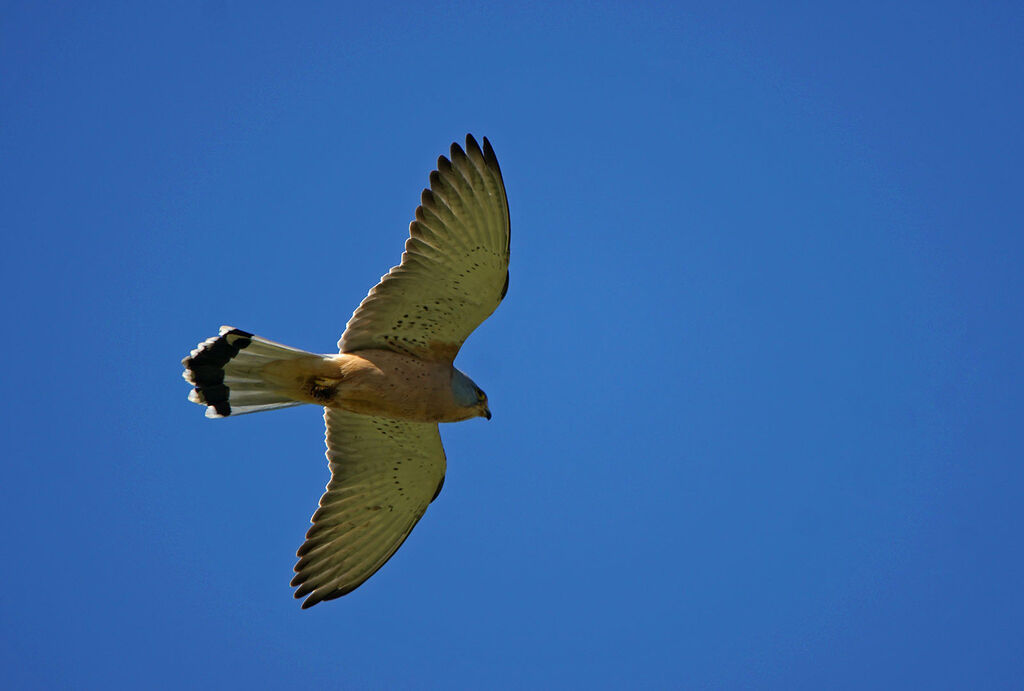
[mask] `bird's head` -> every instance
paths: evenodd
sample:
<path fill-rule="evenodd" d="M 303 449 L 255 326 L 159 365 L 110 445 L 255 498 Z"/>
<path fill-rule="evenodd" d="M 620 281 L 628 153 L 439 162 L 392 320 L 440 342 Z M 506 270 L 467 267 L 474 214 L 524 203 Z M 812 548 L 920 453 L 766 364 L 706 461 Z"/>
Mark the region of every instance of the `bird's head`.
<path fill-rule="evenodd" d="M 460 407 L 468 409 L 472 413 L 469 417 L 482 417 L 491 420 L 491 413 L 489 409 L 487 396 L 470 378 L 455 368 L 452 379 L 452 390 L 455 401 Z"/>

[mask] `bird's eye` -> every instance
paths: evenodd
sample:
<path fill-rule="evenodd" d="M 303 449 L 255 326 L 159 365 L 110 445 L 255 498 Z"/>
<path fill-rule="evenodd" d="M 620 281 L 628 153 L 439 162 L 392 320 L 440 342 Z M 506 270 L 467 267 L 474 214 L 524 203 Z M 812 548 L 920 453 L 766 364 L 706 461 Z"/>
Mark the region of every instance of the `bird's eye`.
<path fill-rule="evenodd" d="M 477 397 L 478 401 L 483 402 L 486 398 L 486 394 L 482 391 L 478 390 L 477 393 Z"/>

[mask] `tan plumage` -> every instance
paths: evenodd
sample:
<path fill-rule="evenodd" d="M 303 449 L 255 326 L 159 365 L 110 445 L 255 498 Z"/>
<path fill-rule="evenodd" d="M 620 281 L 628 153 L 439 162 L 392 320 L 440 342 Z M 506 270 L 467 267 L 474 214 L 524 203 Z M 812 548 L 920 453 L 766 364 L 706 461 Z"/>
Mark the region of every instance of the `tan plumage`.
<path fill-rule="evenodd" d="M 504 186 L 495 155 L 485 137 L 482 148 L 468 135 L 465 150 L 453 143 L 450 160 L 441 156 L 411 226 L 401 263 L 384 276 L 357 308 L 338 343 L 340 354 L 318 355 L 287 347 L 231 327 L 222 327 L 220 335 L 203 343 L 184 360 L 186 378 L 194 387 L 189 399 L 207 406 L 208 417 L 221 417 L 308 403 L 323 405 L 331 479 L 300 550 L 292 584 L 305 607 L 346 594 L 368 579 L 400 546 L 440 490 L 446 463 L 437 424 L 490 415 L 485 394 L 452 364 L 464 340 L 498 306 L 508 288 L 509 218 Z"/>

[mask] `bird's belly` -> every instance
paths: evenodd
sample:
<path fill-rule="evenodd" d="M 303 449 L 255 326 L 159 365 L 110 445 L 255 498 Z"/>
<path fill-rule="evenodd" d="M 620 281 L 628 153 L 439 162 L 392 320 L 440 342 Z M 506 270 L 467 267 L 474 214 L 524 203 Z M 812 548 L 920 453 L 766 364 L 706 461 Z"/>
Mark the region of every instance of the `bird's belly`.
<path fill-rule="evenodd" d="M 338 356 L 340 379 L 327 382 L 330 392 L 329 399 L 320 404 L 340 408 L 356 413 L 423 422 L 442 422 L 466 419 L 464 412 L 455 407 L 451 392 L 451 366 L 427 362 L 389 351 L 362 351 L 352 354 L 342 354 Z"/>

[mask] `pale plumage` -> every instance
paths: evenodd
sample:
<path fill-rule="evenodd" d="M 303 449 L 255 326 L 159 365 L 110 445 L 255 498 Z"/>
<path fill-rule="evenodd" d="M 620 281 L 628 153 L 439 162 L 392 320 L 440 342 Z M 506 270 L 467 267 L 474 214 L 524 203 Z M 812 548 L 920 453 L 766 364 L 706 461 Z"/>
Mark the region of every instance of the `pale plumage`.
<path fill-rule="evenodd" d="M 299 553 L 293 583 L 305 607 L 346 594 L 368 579 L 400 546 L 442 487 L 446 463 L 437 423 L 491 416 L 484 393 L 452 364 L 464 340 L 498 306 L 508 288 L 509 218 L 504 186 L 496 158 L 486 137 L 482 148 L 468 135 L 465 150 L 453 143 L 450 160 L 441 156 L 411 226 L 401 263 L 384 276 L 357 308 L 339 342 L 340 354 L 318 355 L 284 346 L 237 329 L 223 326 L 219 336 L 205 341 L 184 360 L 186 378 L 194 387 L 189 400 L 207 406 L 207 417 L 222 417 L 309 403 L 325 406 L 327 453 L 332 477 Z"/>

